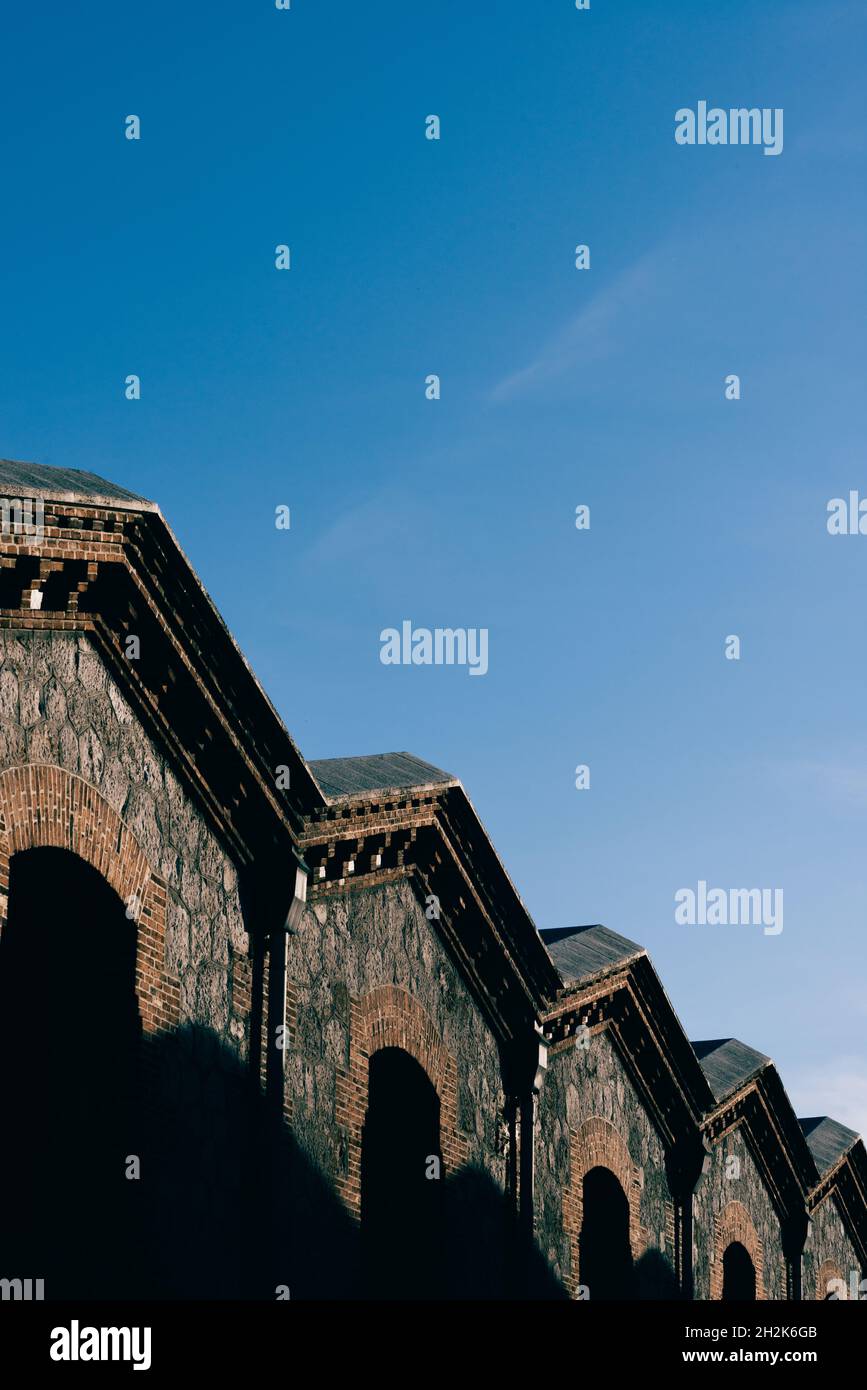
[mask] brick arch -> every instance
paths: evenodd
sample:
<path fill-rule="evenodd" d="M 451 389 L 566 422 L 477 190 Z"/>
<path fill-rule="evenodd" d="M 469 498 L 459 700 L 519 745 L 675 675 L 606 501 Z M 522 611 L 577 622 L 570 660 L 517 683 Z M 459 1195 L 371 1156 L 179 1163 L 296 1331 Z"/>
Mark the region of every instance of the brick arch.
<path fill-rule="evenodd" d="M 422 1067 L 436 1090 L 440 1103 L 440 1138 L 444 1176 L 460 1167 L 467 1158 L 467 1140 L 457 1127 L 457 1062 L 443 1041 L 427 1011 L 409 992 L 399 986 L 382 986 L 350 1001 L 349 1068 L 338 1074 L 334 1116 L 345 1137 L 345 1165 L 337 1184 L 343 1199 L 357 1217 L 361 1213 L 361 1157 L 363 1125 L 368 1103 L 370 1057 L 383 1048 L 396 1047 L 408 1052 Z"/>
<path fill-rule="evenodd" d="M 841 1268 L 833 1259 L 826 1259 L 820 1264 L 816 1277 L 816 1284 L 814 1297 L 816 1301 L 824 1301 L 828 1297 L 830 1280 L 840 1280 L 843 1286 L 842 1300 L 848 1300 L 849 1296 L 848 1284 Z"/>
<path fill-rule="evenodd" d="M 714 1218 L 714 1255 L 710 1279 L 710 1296 L 712 1300 L 721 1300 L 723 1291 L 723 1257 L 726 1249 L 733 1242 L 738 1242 L 744 1246 L 751 1258 L 755 1271 L 757 1300 L 765 1300 L 767 1296 L 764 1287 L 764 1263 L 763 1246 L 747 1208 L 740 1201 L 732 1200 Z"/>
<path fill-rule="evenodd" d="M 425 1071 L 441 1098 L 451 1059 L 430 1017 L 420 1003 L 405 990 L 392 986 L 387 986 L 372 990 L 360 1000 L 362 1025 L 368 1056 L 385 1047 L 398 1047 L 410 1053 Z"/>
<path fill-rule="evenodd" d="M 126 905 L 134 901 L 137 914 L 136 989 L 144 1033 L 156 1033 L 179 1022 L 179 982 L 165 971 L 166 883 L 151 868 L 137 838 L 96 788 L 75 774 L 52 764 L 31 764 L 9 768 L 0 773 L 0 932 L 8 915 L 10 858 L 17 852 L 40 847 L 62 848 L 76 855 L 98 871 Z"/>
<path fill-rule="evenodd" d="M 643 1254 L 647 1245 L 647 1234 L 640 1222 L 640 1197 L 643 1185 L 643 1176 L 639 1165 L 634 1162 L 624 1139 L 612 1122 L 599 1116 L 591 1116 L 570 1133 L 570 1162 L 568 1187 L 563 1193 L 563 1218 L 570 1245 L 573 1294 L 578 1289 L 580 1236 L 583 1222 L 583 1179 L 593 1167 L 604 1167 L 614 1174 L 622 1186 L 629 1208 L 629 1237 L 633 1262 Z"/>

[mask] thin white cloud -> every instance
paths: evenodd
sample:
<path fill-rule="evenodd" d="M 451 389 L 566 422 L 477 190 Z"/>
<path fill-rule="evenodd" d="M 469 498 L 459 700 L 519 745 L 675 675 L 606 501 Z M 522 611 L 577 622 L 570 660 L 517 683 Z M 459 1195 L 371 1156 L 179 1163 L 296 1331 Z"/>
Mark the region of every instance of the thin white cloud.
<path fill-rule="evenodd" d="M 502 379 L 491 391 L 491 399 L 497 401 L 509 400 L 568 372 L 575 373 L 583 366 L 606 357 L 616 349 L 625 336 L 624 321 L 630 314 L 645 313 L 650 298 L 663 292 L 665 256 L 658 249 L 645 255 L 596 295 L 580 313 L 550 339 L 531 362 Z M 575 272 L 576 276 L 594 274 L 590 271 Z"/>
<path fill-rule="evenodd" d="M 370 566 L 372 556 L 379 560 L 389 557 L 392 562 L 398 557 L 402 559 L 414 555 L 419 534 L 423 533 L 425 518 L 422 508 L 404 499 L 397 500 L 392 492 L 383 492 L 358 504 L 339 515 L 309 546 L 304 557 L 305 564 L 357 563 Z"/>
<path fill-rule="evenodd" d="M 796 786 L 812 795 L 820 794 L 825 800 L 843 809 L 867 808 L 867 763 L 862 759 L 855 758 L 852 765 L 842 761 L 818 760 L 794 760 L 778 765 L 778 774 L 786 785 Z"/>

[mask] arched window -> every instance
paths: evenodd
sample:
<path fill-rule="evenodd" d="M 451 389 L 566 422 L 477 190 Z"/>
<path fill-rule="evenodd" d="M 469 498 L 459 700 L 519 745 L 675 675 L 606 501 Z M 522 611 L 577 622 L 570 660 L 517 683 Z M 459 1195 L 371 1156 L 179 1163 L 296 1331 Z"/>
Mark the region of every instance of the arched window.
<path fill-rule="evenodd" d="M 737 1241 L 733 1241 L 726 1248 L 723 1257 L 723 1286 L 722 1297 L 723 1301 L 756 1301 L 756 1276 L 753 1262 L 745 1246 Z"/>
<path fill-rule="evenodd" d="M 621 1184 L 609 1169 L 595 1166 L 585 1174 L 583 1180 L 583 1217 L 579 1244 L 580 1284 L 586 1286 L 591 1301 L 632 1299 L 635 1295 L 632 1254 L 629 1237 L 629 1205 Z"/>
<path fill-rule="evenodd" d="M 362 1134 L 361 1207 L 363 1269 L 363 1296 L 374 1298 L 432 1298 L 442 1289 L 442 1196 L 444 1176 L 441 1170 L 439 1097 L 423 1068 L 404 1050 L 391 1047 L 378 1050 L 370 1057 L 368 1107 Z"/>
<path fill-rule="evenodd" d="M 128 1209 L 136 1183 L 126 1179 L 125 1158 L 134 1152 L 139 1026 L 135 988 L 136 925 L 113 890 L 95 869 L 69 851 L 37 847 L 11 856 L 8 915 L 0 943 L 0 1096 L 6 1141 L 0 1148 L 0 1237 L 5 1277 L 44 1279 L 46 1299 L 121 1296 L 124 1274 L 136 1265 L 137 1252 Z"/>

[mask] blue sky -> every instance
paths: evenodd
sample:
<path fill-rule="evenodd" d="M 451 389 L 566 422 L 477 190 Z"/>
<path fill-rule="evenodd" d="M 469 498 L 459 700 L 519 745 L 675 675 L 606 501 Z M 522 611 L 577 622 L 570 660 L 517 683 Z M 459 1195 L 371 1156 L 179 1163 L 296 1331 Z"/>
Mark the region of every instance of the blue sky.
<path fill-rule="evenodd" d="M 94 1 L 86 14 L 55 2 L 6 19 L 0 64 L 0 146 L 6 203 L 1 232 L 0 455 L 93 470 L 157 500 L 304 752 L 311 758 L 406 748 L 460 776 L 540 927 L 600 921 L 646 945 L 691 1037 L 737 1036 L 775 1058 L 800 1114 L 826 1113 L 867 1130 L 867 748 L 863 601 L 867 537 L 829 537 L 827 501 L 867 487 L 865 444 L 865 10 L 857 4 L 591 2 L 398 4 L 295 0 L 288 14 L 259 1 L 118 6 Z M 490 672 L 477 680 L 460 668 L 382 666 L 379 632 L 406 619 L 417 625 L 488 628 Z M 755 147 L 679 147 L 673 139 L 676 109 L 708 104 L 784 108 L 784 152 L 773 159 Z M 676 925 L 673 894 L 703 879 L 713 886 L 783 888 L 785 930 Z M 274 269 L 276 244 L 291 245 L 292 271 Z M 575 244 L 591 245 L 591 270 L 574 269 Z M 142 400 L 124 400 L 127 374 L 141 375 Z M 574 530 L 577 504 L 591 505 L 591 530 Z M 739 373 L 742 399 L 725 401 L 723 381 Z M 574 789 L 576 764 L 591 766 L 590 791 Z M 741 661 L 724 660 L 725 637 L 741 637 Z M 442 399 L 425 400 L 427 374 L 441 375 Z M 292 508 L 289 533 L 272 524 L 279 503 Z M 143 122 L 140 142 L 123 138 L 129 113 Z M 428 114 L 441 116 L 441 140 L 423 138 Z"/>

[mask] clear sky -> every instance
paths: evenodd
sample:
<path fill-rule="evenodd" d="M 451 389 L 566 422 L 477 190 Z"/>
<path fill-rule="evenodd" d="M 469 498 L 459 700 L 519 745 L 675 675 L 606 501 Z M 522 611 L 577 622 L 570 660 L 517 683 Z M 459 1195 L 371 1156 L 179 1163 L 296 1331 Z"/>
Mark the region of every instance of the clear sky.
<path fill-rule="evenodd" d="M 863 4 L 596 0 L 582 13 L 569 1 L 294 0 L 286 13 L 268 1 L 69 5 L 53 1 L 7 13 L 0 52 L 0 161 L 5 199 L 0 232 L 0 455 L 92 470 L 157 501 L 308 758 L 407 749 L 460 776 L 539 926 L 601 922 L 647 946 L 690 1037 L 736 1036 L 775 1058 L 797 1109 L 867 1129 L 867 638 L 864 618 L 867 536 L 829 536 L 827 501 L 867 487 L 865 456 L 866 11 Z M 408 618 L 415 625 L 489 629 L 489 671 L 381 664 L 379 632 Z M 707 104 L 784 109 L 784 148 L 676 145 L 675 111 Z M 674 893 L 702 880 L 712 887 L 783 889 L 785 927 L 677 925 Z M 124 399 L 128 374 L 141 375 L 142 400 Z M 727 374 L 741 376 L 741 400 L 724 399 Z M 291 246 L 291 271 L 274 268 L 278 243 Z M 590 270 L 575 270 L 576 244 L 591 246 Z M 274 528 L 276 505 L 291 507 L 291 530 Z M 590 790 L 575 790 L 576 764 L 590 765 Z M 424 398 L 429 373 L 441 375 L 441 400 Z M 727 635 L 741 637 L 741 660 L 724 659 Z M 126 115 L 141 117 L 141 140 L 125 139 Z M 590 531 L 575 530 L 577 505 L 591 506 Z M 440 141 L 424 138 L 428 115 L 441 117 Z"/>

